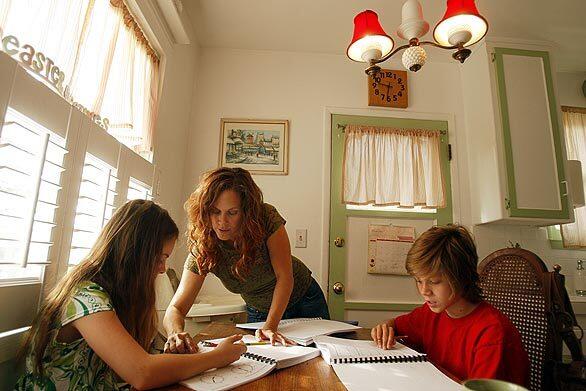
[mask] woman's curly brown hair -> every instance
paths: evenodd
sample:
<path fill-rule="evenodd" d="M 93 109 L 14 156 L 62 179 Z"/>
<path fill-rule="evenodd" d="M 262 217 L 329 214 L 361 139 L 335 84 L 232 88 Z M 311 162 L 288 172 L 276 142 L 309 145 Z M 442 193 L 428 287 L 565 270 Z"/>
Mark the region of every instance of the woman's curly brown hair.
<path fill-rule="evenodd" d="M 261 220 L 264 212 L 262 191 L 256 184 L 248 171 L 240 168 L 229 168 L 223 167 L 206 172 L 202 175 L 198 186 L 186 202 L 184 207 L 188 215 L 188 244 L 190 252 L 195 258 L 200 274 L 207 274 L 219 263 L 219 240 L 211 224 L 210 213 L 217 199 L 221 193 L 227 190 L 232 190 L 239 195 L 241 203 L 242 219 L 233 244 L 241 256 L 234 266 L 232 271 L 237 278 L 243 280 L 250 271 L 259 247 L 263 243 L 266 233 Z"/>

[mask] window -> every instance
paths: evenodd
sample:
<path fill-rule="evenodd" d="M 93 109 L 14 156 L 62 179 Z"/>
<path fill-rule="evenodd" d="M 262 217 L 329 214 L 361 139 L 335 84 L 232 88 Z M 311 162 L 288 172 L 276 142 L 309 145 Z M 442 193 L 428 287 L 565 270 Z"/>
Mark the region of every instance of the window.
<path fill-rule="evenodd" d="M 39 278 L 42 268 L 38 266 L 49 262 L 49 250 L 53 244 L 52 235 L 55 224 L 55 217 L 62 178 L 64 158 L 67 152 L 64 139 L 13 109 L 8 108 L 0 136 L 0 262 L 18 265 L 24 269 L 13 267 L 0 269 L 0 279 L 19 278 Z"/>
<path fill-rule="evenodd" d="M 10 58 L 0 51 L 0 85 L 8 87 L 0 90 L 0 289 L 7 284 L 18 284 L 22 282 L 40 282 L 50 276 L 46 291 L 64 274 L 68 266 L 78 263 L 88 253 L 101 229 L 109 220 L 117 207 L 132 198 L 153 199 L 154 178 L 156 171 L 155 166 L 105 132 L 81 112 L 28 74 Z"/>
<path fill-rule="evenodd" d="M 130 177 L 127 198 L 127 200 L 139 199 L 152 200 L 153 198 L 152 193 L 152 189 L 151 187 L 132 177 Z"/>
<path fill-rule="evenodd" d="M 562 106 L 562 114 L 567 155 L 568 160 L 577 160 L 581 162 L 583 184 L 586 185 L 586 181 L 584 177 L 586 164 L 586 108 L 582 108 Z M 574 215 L 575 221 L 561 226 L 548 227 L 548 235 L 552 248 L 561 249 L 586 249 L 586 206 L 574 206 Z M 586 187 L 581 190 L 586 192 Z"/>
<path fill-rule="evenodd" d="M 115 169 L 91 154 L 87 154 L 84 165 L 82 175 L 76 209 L 69 260 L 69 265 L 78 264 L 87 254 L 96 240 L 101 229 L 110 219 L 115 208 L 114 201 L 118 180 L 115 174 Z"/>
<path fill-rule="evenodd" d="M 71 99 L 89 110 L 109 120 L 109 132 L 119 140 L 138 152 L 144 152 L 150 155 L 152 144 L 152 133 L 158 100 L 159 58 L 122 0 L 95 0 L 91 1 L 69 0 L 54 1 L 38 0 L 6 0 L 0 3 L 0 37 L 13 36 L 8 50 L 17 58 L 19 52 L 28 53 L 29 49 L 22 46 L 31 44 L 35 51 L 43 53 L 43 57 L 28 56 L 36 59 L 33 66 L 41 66 L 40 74 L 46 75 L 45 79 L 62 79 L 60 93 L 71 94 Z M 52 73 L 56 66 L 62 73 L 62 77 L 58 72 Z"/>
<path fill-rule="evenodd" d="M 127 194 L 153 197 L 156 167 L 105 132 L 88 117 L 30 75 L 10 57 L 0 51 L 0 153 L 0 314 L 0 365 L 9 368 L 4 362 L 13 358 L 22 337 L 36 314 L 44 292 L 48 293 L 70 266 L 79 262 L 92 246 L 100 230 L 107 222 L 116 208 L 126 201 Z"/>

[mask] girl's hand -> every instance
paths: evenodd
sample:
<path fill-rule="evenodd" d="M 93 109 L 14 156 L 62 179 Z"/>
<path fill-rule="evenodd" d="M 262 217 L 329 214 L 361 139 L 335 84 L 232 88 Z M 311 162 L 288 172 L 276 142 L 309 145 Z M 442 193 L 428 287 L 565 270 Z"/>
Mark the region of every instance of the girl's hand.
<path fill-rule="evenodd" d="M 270 340 L 271 345 L 275 345 L 276 343 L 280 343 L 284 346 L 289 345 L 297 345 L 294 341 L 289 340 L 276 330 L 268 329 L 258 329 L 255 333 L 256 338 L 260 341 L 266 340 Z"/>
<path fill-rule="evenodd" d="M 393 327 L 389 326 L 388 323 L 384 322 L 372 328 L 371 332 L 371 336 L 373 340 L 378 347 L 386 350 L 391 348 L 395 343 L 395 333 Z"/>
<path fill-rule="evenodd" d="M 242 354 L 246 352 L 247 348 L 243 343 L 234 343 L 241 340 L 242 335 L 233 335 L 226 338 L 212 351 L 217 354 L 219 361 L 218 367 L 223 367 L 239 359 Z"/>
<path fill-rule="evenodd" d="M 164 346 L 164 353 L 173 353 L 177 354 L 196 353 L 198 350 L 197 345 L 192 338 L 189 333 L 185 332 L 170 334 Z"/>

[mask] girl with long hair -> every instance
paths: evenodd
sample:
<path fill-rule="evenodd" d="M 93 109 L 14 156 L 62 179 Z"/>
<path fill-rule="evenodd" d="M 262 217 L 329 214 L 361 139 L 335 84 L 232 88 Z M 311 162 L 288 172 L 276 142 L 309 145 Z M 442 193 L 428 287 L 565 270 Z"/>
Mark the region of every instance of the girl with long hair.
<path fill-rule="evenodd" d="M 211 352 L 192 355 L 148 354 L 149 349 L 158 329 L 155 305 L 155 281 L 157 274 L 165 272 L 167 259 L 172 253 L 178 234 L 178 228 L 165 209 L 150 201 L 134 200 L 122 206 L 104 227 L 87 257 L 61 280 L 48 296 L 33 324 L 20 356 L 26 355 L 26 372 L 17 383 L 16 390 L 126 389 L 132 386 L 139 389 L 158 387 L 174 383 L 209 369 L 224 366 L 236 360 L 247 349 L 241 344 L 234 344 L 241 336 L 232 336 Z"/>
<path fill-rule="evenodd" d="M 320 287 L 311 275 L 311 271 L 298 259 L 291 255 L 290 243 L 284 226 L 285 222 L 274 207 L 263 202 L 263 195 L 248 171 L 240 168 L 219 168 L 203 174 L 197 188 L 184 205 L 188 215 L 188 227 L 190 254 L 187 259 L 180 285 L 166 312 L 163 324 L 169 336 L 164 350 L 178 353 L 191 352 L 195 346 L 189 334 L 184 332 L 184 319 L 201 288 L 207 273 L 214 273 L 229 291 L 240 294 L 246 303 L 249 322 L 266 321 L 263 328 L 257 331 L 257 338 L 285 344 L 289 342 L 277 330 L 280 319 L 304 317 L 321 317 L 329 320 L 328 307 Z"/>

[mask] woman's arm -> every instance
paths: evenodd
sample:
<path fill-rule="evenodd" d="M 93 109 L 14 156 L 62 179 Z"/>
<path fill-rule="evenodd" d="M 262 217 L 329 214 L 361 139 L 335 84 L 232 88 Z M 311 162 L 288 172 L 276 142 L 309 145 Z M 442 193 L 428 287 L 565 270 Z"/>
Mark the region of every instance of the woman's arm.
<path fill-rule="evenodd" d="M 205 275 L 199 275 L 185 268 L 179 286 L 170 303 L 165 313 L 163 321 L 163 326 L 167 334 L 168 340 L 165 346 L 165 352 L 178 353 L 193 353 L 197 350 L 196 345 L 189 334 L 184 332 L 185 316 L 191 307 L 200 290 L 205 279 Z"/>
<path fill-rule="evenodd" d="M 272 333 L 261 333 L 260 337 L 270 338 L 271 343 L 278 342 L 285 344 L 285 338 L 278 334 L 275 335 L 279 323 L 288 304 L 294 286 L 291 251 L 289 240 L 284 226 L 282 225 L 267 239 L 267 245 L 271 261 L 276 277 L 276 284 L 268 316 L 263 329 L 272 331 Z"/>
<path fill-rule="evenodd" d="M 204 353 L 184 355 L 166 354 L 150 355 L 135 341 L 122 324 L 114 311 L 104 311 L 85 316 L 71 323 L 81 334 L 88 344 L 97 355 L 125 381 L 138 389 L 154 388 L 172 384 L 212 368 L 224 366 L 238 359 L 240 355 L 246 351 L 246 347 L 242 344 L 234 344 L 241 336 L 232 337 L 212 351 Z"/>

